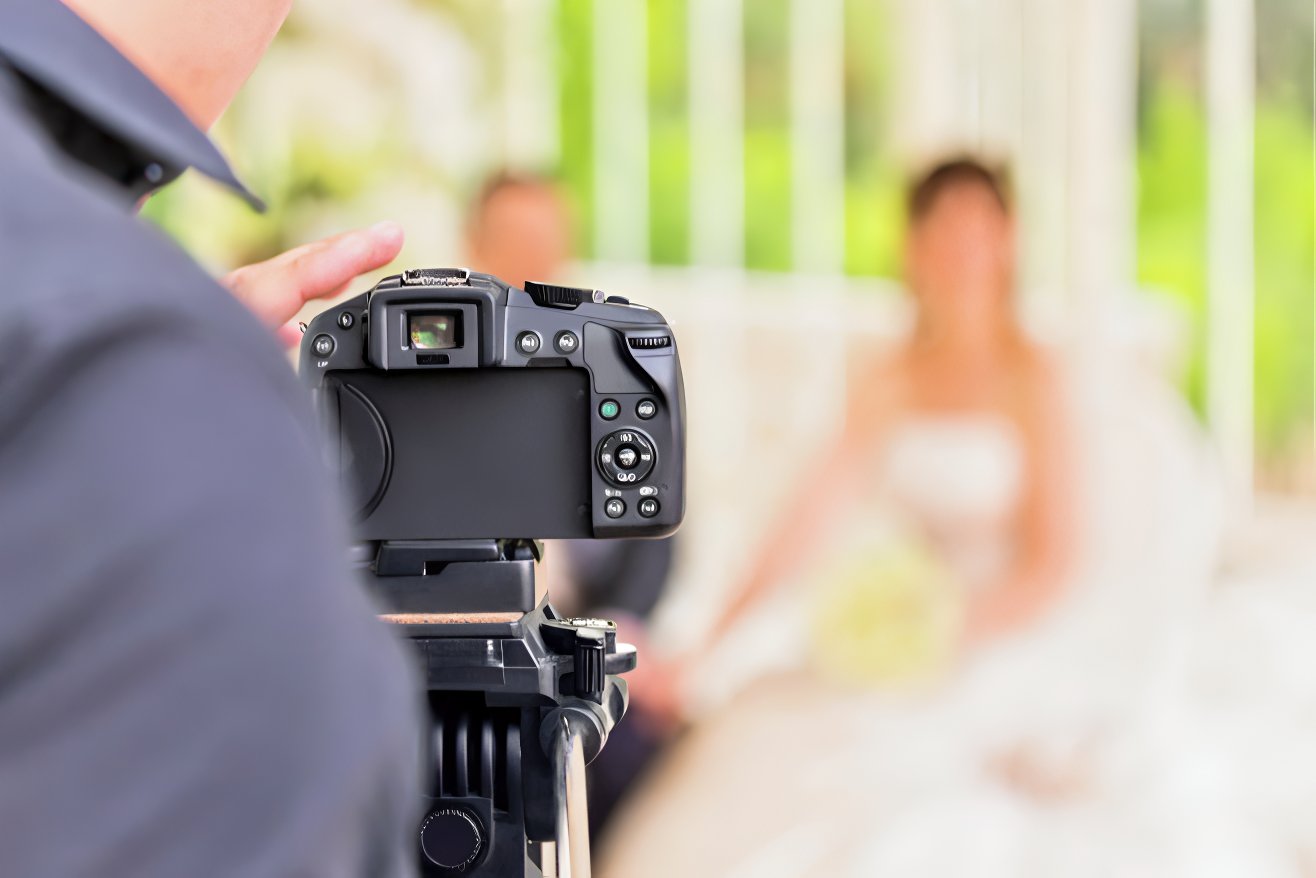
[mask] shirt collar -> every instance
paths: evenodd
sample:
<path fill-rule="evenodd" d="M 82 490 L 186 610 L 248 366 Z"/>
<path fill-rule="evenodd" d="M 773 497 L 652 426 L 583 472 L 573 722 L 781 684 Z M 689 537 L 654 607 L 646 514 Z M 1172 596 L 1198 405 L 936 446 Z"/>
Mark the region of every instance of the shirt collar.
<path fill-rule="evenodd" d="M 57 0 L 0 0 L 0 75 L 7 66 L 16 74 L 28 108 L 64 151 L 118 184 L 135 201 L 192 167 L 236 192 L 259 211 L 264 204 L 239 181 L 221 152 L 155 84 L 82 19 Z"/>

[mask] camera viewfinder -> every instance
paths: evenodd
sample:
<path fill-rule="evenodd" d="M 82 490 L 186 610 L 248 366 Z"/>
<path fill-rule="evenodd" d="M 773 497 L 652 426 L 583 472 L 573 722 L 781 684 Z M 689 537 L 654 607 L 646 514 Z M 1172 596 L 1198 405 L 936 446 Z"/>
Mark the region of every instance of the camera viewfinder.
<path fill-rule="evenodd" d="M 410 347 L 416 350 L 446 350 L 461 347 L 461 314 L 457 312 L 434 312 L 432 313 L 408 313 L 408 336 Z"/>

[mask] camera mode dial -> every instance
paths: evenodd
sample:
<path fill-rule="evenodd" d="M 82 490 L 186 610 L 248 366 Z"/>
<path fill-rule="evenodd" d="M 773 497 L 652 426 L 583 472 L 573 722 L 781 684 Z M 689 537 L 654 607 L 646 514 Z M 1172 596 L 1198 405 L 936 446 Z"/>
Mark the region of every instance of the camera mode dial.
<path fill-rule="evenodd" d="M 608 435 L 600 444 L 598 452 L 598 464 L 601 471 L 612 483 L 619 485 L 629 485 L 641 482 L 649 475 L 655 465 L 656 453 L 652 440 L 639 430 L 619 430 Z"/>

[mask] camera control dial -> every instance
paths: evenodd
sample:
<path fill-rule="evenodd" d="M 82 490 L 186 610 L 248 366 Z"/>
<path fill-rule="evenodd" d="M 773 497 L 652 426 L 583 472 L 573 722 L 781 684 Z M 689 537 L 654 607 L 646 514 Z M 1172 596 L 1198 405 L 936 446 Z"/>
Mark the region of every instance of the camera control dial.
<path fill-rule="evenodd" d="M 610 482 L 624 486 L 641 482 L 652 472 L 656 459 L 656 451 L 652 440 L 639 430 L 618 430 L 605 437 L 599 446 L 597 458 L 599 469 Z"/>

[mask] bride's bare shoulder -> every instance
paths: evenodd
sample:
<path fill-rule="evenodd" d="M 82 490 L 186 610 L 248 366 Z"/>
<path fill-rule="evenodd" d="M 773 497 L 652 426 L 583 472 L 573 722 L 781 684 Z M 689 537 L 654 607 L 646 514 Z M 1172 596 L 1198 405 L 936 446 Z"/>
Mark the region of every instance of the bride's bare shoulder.
<path fill-rule="evenodd" d="M 1061 392 L 1065 370 L 1064 360 L 1057 350 L 1041 344 L 1030 342 L 1020 346 L 1017 361 L 1017 374 L 1020 380 L 1021 388 L 1029 398 L 1041 401 L 1052 399 Z"/>
<path fill-rule="evenodd" d="M 1037 344 L 1030 344 L 1019 353 L 1015 375 L 1013 405 L 1023 423 L 1037 427 L 1048 425 L 1047 431 L 1066 424 L 1073 416 L 1065 360 L 1057 350 Z"/>
<path fill-rule="evenodd" d="M 887 418 L 898 409 L 908 395 L 910 370 L 909 355 L 906 347 L 898 346 L 872 352 L 859 361 L 851 371 L 847 410 L 854 424 L 871 427 Z"/>

